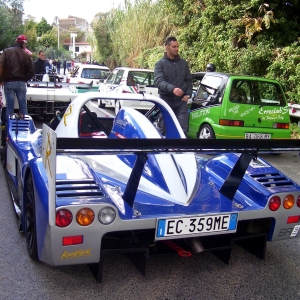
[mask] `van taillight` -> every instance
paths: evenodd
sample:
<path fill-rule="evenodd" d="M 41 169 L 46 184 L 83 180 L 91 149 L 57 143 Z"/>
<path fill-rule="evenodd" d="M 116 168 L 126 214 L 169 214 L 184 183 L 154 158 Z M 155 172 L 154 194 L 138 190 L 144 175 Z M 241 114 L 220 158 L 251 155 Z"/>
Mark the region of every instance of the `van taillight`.
<path fill-rule="evenodd" d="M 273 128 L 280 129 L 289 129 L 289 123 L 273 123 Z"/>
<path fill-rule="evenodd" d="M 219 125 L 226 126 L 236 126 L 243 127 L 244 125 L 244 121 L 236 120 L 230 120 L 220 119 L 219 124 Z"/>

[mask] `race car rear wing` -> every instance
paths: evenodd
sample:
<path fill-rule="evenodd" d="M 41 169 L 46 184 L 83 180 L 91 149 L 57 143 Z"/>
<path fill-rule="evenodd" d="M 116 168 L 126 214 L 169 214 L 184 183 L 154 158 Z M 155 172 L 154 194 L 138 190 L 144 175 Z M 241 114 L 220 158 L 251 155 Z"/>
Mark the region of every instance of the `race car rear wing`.
<path fill-rule="evenodd" d="M 242 153 L 221 187 L 220 192 L 228 198 L 232 200 L 247 169 L 251 160 L 256 158 L 259 153 L 268 151 L 274 153 L 286 151 L 300 151 L 300 140 L 233 140 L 167 139 L 109 139 L 85 138 L 83 143 L 81 138 L 57 138 L 55 132 L 51 128 L 44 124 L 43 129 L 42 159 L 48 179 L 49 197 L 49 212 L 50 224 L 54 226 L 55 218 L 56 180 L 56 155 L 90 155 L 135 154 L 137 157 L 122 198 L 132 207 L 145 164 L 149 154 L 168 153 L 177 153 L 215 154 L 229 152 Z"/>

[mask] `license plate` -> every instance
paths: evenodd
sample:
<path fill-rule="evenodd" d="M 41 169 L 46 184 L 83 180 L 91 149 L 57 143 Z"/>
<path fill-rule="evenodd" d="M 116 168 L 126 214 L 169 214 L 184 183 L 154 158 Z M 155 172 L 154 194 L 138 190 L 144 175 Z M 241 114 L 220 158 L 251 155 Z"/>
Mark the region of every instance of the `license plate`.
<path fill-rule="evenodd" d="M 245 133 L 245 139 L 271 139 L 271 134 L 257 133 Z"/>
<path fill-rule="evenodd" d="M 238 217 L 238 213 L 231 213 L 229 214 L 215 215 L 203 216 L 199 216 L 178 218 L 162 219 L 158 219 L 157 224 L 156 237 L 159 238 L 173 236 L 198 235 L 205 233 L 218 232 L 226 231 L 235 232 L 236 230 Z"/>

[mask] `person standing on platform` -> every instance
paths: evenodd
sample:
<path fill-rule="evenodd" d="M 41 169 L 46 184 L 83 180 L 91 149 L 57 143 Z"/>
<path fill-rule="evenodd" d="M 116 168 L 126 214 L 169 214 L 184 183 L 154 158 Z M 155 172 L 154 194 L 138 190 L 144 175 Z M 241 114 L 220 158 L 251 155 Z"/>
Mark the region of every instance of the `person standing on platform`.
<path fill-rule="evenodd" d="M 3 50 L 3 52 L 0 57 L 0 85 L 4 86 L 4 92 L 6 100 L 7 111 L 6 112 L 6 116 L 9 116 L 14 113 L 14 101 L 16 95 L 19 105 L 19 115 L 20 119 L 24 119 L 24 118 L 27 113 L 26 96 L 27 86 L 27 81 L 34 77 L 35 73 L 31 58 L 24 50 L 27 44 L 27 39 L 25 35 L 20 35 L 16 38 L 14 46 Z"/>

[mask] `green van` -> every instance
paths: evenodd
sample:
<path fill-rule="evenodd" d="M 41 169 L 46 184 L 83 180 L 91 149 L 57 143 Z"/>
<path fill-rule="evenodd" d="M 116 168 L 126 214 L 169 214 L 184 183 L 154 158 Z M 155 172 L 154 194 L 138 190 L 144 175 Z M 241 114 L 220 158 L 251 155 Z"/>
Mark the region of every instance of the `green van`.
<path fill-rule="evenodd" d="M 193 74 L 194 79 L 201 80 L 193 99 L 190 109 L 188 138 L 215 139 L 290 139 L 291 133 L 289 126 L 290 120 L 289 111 L 282 87 L 278 81 L 251 76 L 237 75 L 212 72 L 203 73 L 203 72 Z"/>

